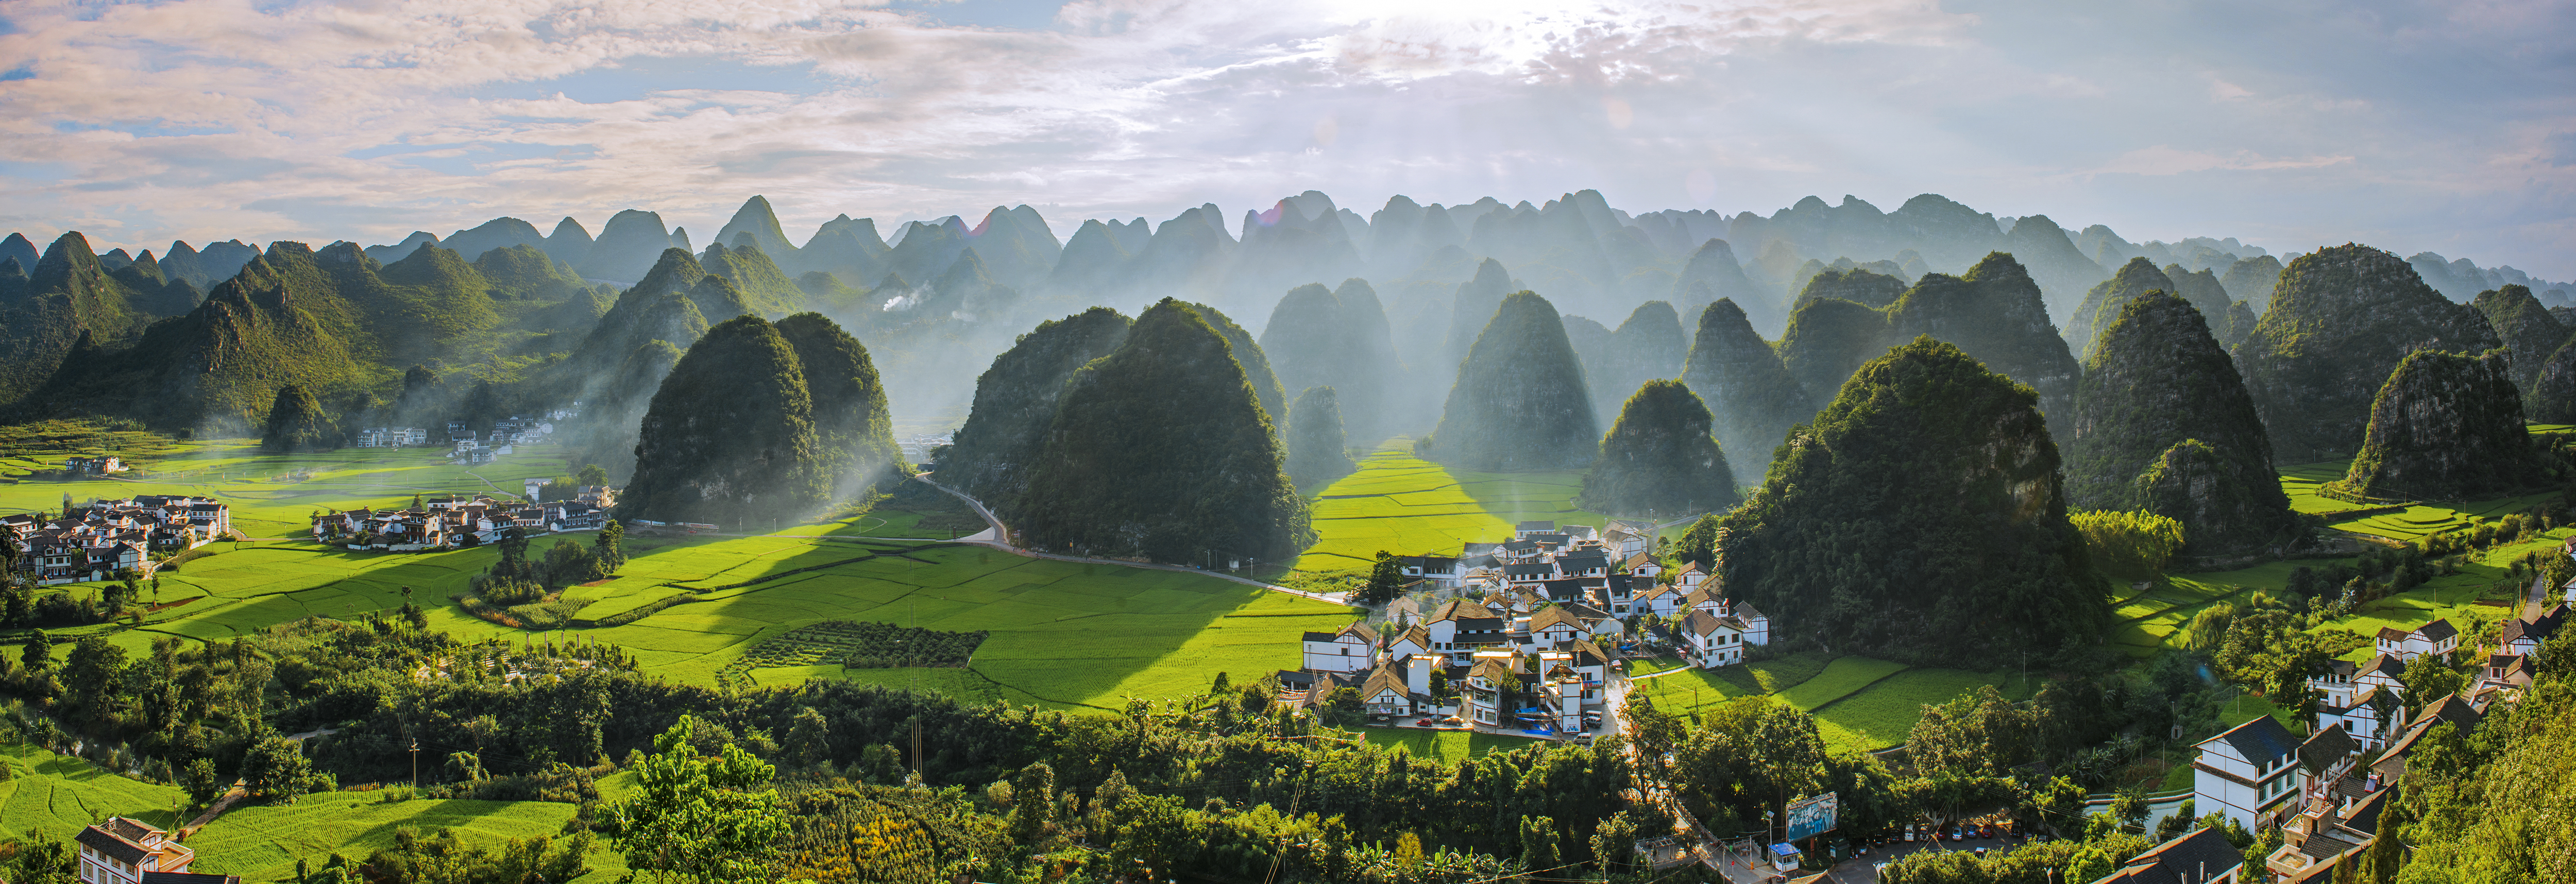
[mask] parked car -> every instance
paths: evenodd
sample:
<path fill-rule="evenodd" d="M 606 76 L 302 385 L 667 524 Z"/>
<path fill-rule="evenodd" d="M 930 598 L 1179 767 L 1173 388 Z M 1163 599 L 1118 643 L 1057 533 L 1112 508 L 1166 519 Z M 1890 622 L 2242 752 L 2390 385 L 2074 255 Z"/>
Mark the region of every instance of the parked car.
<path fill-rule="evenodd" d="M 1985 839 L 1991 839 L 1998 837 L 1998 829 L 1990 823 L 1981 826 L 1979 837 Z"/>
<path fill-rule="evenodd" d="M 1974 854 L 1978 859 L 1984 859 L 1990 848 L 1982 845 L 1974 848 Z"/>
<path fill-rule="evenodd" d="M 1902 834 L 1903 841 L 1908 842 L 1914 842 L 1916 839 L 1916 834 L 1915 825 L 1908 824 L 1903 827 Z"/>
<path fill-rule="evenodd" d="M 1965 837 L 1961 828 L 1955 826 L 1950 829 L 1950 840 L 1954 842 L 1963 841 Z"/>

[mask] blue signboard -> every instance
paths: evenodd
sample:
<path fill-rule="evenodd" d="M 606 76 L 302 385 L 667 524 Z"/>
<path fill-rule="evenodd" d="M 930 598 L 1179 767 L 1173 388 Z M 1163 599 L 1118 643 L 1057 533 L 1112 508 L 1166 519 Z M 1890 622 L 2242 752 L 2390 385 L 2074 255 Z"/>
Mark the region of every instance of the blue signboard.
<path fill-rule="evenodd" d="M 1838 800 L 1836 793 L 1827 792 L 1790 804 L 1786 812 L 1787 829 L 1786 839 L 1793 842 L 1834 830 L 1837 824 Z"/>

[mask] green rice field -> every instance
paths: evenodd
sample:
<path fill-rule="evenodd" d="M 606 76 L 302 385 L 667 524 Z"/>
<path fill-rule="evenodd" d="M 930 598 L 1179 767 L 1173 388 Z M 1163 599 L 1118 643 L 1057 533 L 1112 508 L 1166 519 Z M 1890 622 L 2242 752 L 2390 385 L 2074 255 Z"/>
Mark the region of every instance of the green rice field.
<path fill-rule="evenodd" d="M 1467 543 L 1505 540 L 1518 521 L 1544 519 L 1566 524 L 1605 525 L 1604 516 L 1576 509 L 1571 501 L 1579 489 L 1580 472 L 1500 474 L 1459 471 L 1414 457 L 1409 438 L 1396 437 L 1359 462 L 1361 469 L 1318 491 L 1312 521 L 1320 540 L 1297 560 L 1296 569 L 1314 572 L 1365 570 L 1380 549 L 1401 555 L 1455 554 Z"/>
<path fill-rule="evenodd" d="M 408 789 L 361 792 L 328 792 L 302 796 L 293 804 L 261 804 L 230 810 L 189 839 L 187 845 L 197 851 L 196 869 L 239 875 L 246 881 L 289 882 L 296 880 L 296 859 L 311 861 L 337 851 L 355 861 L 393 844 L 396 829 L 410 826 L 425 837 L 450 828 L 468 845 L 491 848 L 509 839 L 556 835 L 576 811 L 572 804 L 529 801 L 519 802 L 410 798 Z M 585 857 L 592 871 L 578 880 L 586 882 L 615 881 L 625 870 L 623 858 L 602 840 Z"/>
<path fill-rule="evenodd" d="M 2026 699 L 2036 691 L 2036 681 L 2015 672 L 1976 673 L 1953 669 L 1911 668 L 1893 662 L 1855 656 L 1826 659 L 1818 655 L 1800 654 L 1747 665 L 1710 670 L 1688 670 L 1637 682 L 1631 696 L 1651 699 L 1660 710 L 1680 714 L 1701 710 L 1739 697 L 1764 696 L 1812 712 L 1829 749 L 1870 751 L 1900 745 L 1920 717 L 1922 705 L 1943 703 L 1992 683 L 2013 700 Z"/>

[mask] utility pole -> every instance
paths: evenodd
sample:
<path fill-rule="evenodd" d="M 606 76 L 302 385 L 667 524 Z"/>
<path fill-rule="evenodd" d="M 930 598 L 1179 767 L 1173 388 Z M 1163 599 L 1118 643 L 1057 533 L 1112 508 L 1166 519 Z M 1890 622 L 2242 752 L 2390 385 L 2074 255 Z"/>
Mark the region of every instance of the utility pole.
<path fill-rule="evenodd" d="M 412 763 L 412 786 L 416 789 L 418 785 L 418 755 L 419 749 L 418 742 L 415 738 L 409 749 Z"/>

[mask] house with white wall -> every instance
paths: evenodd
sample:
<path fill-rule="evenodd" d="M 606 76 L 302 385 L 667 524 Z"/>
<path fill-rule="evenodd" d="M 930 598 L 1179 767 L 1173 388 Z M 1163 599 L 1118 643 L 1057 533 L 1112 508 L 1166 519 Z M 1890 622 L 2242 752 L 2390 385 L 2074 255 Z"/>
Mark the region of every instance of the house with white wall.
<path fill-rule="evenodd" d="M 2437 619 L 2412 630 L 2401 630 L 2391 627 L 2380 628 L 2375 639 L 2375 647 L 2378 652 L 2407 662 L 2428 653 L 2445 657 L 2458 646 L 2459 632 L 2445 619 Z"/>
<path fill-rule="evenodd" d="M 2297 800 L 2307 784 L 2297 751 L 2303 741 L 2270 716 L 2260 716 L 2197 744 L 2200 756 L 2194 761 L 2196 804 L 2202 813 L 2221 812 L 2252 832 L 2299 809 Z"/>
<path fill-rule="evenodd" d="M 1352 623 L 1333 633 L 1307 632 L 1302 635 L 1303 655 L 1303 668 L 1321 672 L 1363 672 L 1372 668 L 1375 660 L 1377 633 L 1365 625 Z"/>

